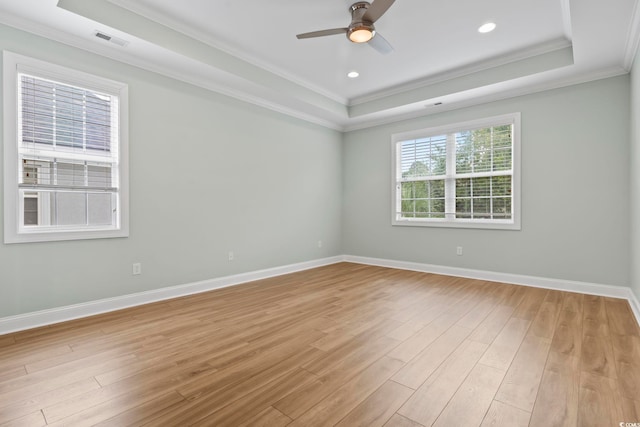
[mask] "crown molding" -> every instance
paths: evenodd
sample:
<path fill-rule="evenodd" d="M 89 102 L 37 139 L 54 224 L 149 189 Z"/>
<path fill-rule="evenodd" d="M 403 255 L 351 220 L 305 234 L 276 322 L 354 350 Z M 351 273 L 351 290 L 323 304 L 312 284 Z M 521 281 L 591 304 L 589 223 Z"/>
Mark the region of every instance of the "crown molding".
<path fill-rule="evenodd" d="M 261 107 L 333 130 L 342 131 L 343 127 L 338 121 L 321 118 L 315 115 L 306 113 L 297 108 L 289 108 L 283 105 L 241 90 L 235 89 L 228 83 L 220 83 L 210 79 L 202 79 L 192 75 L 176 72 L 135 55 L 131 55 L 121 48 L 117 48 L 72 36 L 62 31 L 56 30 L 49 27 L 45 27 L 12 15 L 5 14 L 0 17 L 0 23 L 18 30 L 23 31 L 91 53 L 160 75 L 190 84 Z"/>
<path fill-rule="evenodd" d="M 177 20 L 163 14 L 159 13 L 155 10 L 137 3 L 130 4 L 129 2 L 118 0 L 106 0 L 125 9 L 161 24 L 173 30 L 186 35 L 194 39 L 204 43 L 255 66 L 270 72 L 278 76 L 295 83 L 309 90 L 320 94 L 344 105 L 348 104 L 349 100 L 344 97 L 313 84 L 305 80 L 254 56 L 250 55 L 243 51 L 224 42 L 215 39 L 204 33 Z"/>
<path fill-rule="evenodd" d="M 515 97 L 625 74 L 628 70 L 621 68 L 611 67 L 607 69 L 556 79 L 551 78 L 541 83 L 535 83 L 512 89 L 500 90 L 501 83 L 492 84 L 492 93 L 487 94 L 485 86 L 465 91 L 467 99 L 447 102 L 438 107 L 431 108 L 431 98 L 396 107 L 383 108 L 379 111 L 357 117 L 339 116 L 326 111 L 314 112 L 303 109 L 294 97 L 283 102 L 282 98 L 290 95 L 279 93 L 280 99 L 272 98 L 235 87 L 232 82 L 181 72 L 132 54 L 125 49 L 76 37 L 62 31 L 43 26 L 12 15 L 5 14 L 0 17 L 0 22 L 8 26 L 129 65 L 202 88 L 316 125 L 340 132 L 348 132 L 402 121 Z M 499 58 L 462 69 L 457 69 L 456 73 L 437 76 L 392 89 L 384 94 L 410 92 L 427 84 L 435 84 L 449 80 L 458 75 L 464 76 L 502 64 L 515 61 L 520 57 L 530 58 L 532 54 L 541 54 L 570 44 L 567 40 L 562 39 L 510 56 L 508 60 L 504 58 Z M 440 101 L 452 96 L 459 98 L 459 93 L 451 93 L 436 98 Z M 640 35 L 638 20 L 635 13 L 633 29 Z M 378 99 L 382 94 L 371 95 L 370 100 Z M 476 90 L 482 94 L 473 95 Z"/>
<path fill-rule="evenodd" d="M 572 46 L 571 41 L 564 39 L 556 39 L 544 44 L 531 47 L 531 48 L 515 52 L 502 56 L 475 63 L 469 65 L 430 76 L 426 78 L 412 81 L 402 85 L 354 98 L 349 102 L 348 106 L 351 107 L 379 100 L 387 97 L 417 90 L 426 86 L 434 85 L 458 78 L 471 75 L 480 72 L 485 71 L 519 61 L 531 58 L 567 48 Z"/>
<path fill-rule="evenodd" d="M 343 132 L 350 132 L 427 116 L 460 109 L 518 97 L 585 83 L 627 74 L 627 71 L 619 67 L 610 67 L 610 68 L 568 77 L 563 79 L 556 79 L 536 84 L 500 91 L 495 91 L 489 94 L 469 98 L 459 102 L 445 103 L 437 107 L 432 107 L 428 100 L 415 103 L 417 109 L 408 112 L 404 112 L 391 116 L 387 115 L 373 120 L 364 118 L 360 121 L 353 120 L 343 127 Z M 437 97 L 437 99 L 446 99 L 446 97 Z"/>

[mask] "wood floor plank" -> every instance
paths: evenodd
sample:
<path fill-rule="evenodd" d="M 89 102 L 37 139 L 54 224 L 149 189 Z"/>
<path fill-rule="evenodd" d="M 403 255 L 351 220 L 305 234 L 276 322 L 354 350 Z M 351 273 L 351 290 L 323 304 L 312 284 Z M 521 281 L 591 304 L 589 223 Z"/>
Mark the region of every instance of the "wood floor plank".
<path fill-rule="evenodd" d="M 640 336 L 640 326 L 637 321 L 636 321 L 629 304 L 626 300 L 611 298 L 604 298 L 607 315 L 611 332 L 618 335 L 631 335 Z"/>
<path fill-rule="evenodd" d="M 582 350 L 582 370 L 595 374 L 611 378 L 617 378 L 612 345 L 609 337 L 588 335 L 586 332 L 583 337 Z"/>
<path fill-rule="evenodd" d="M 583 315 L 582 311 L 578 312 L 569 310 L 561 310 L 551 344 L 551 349 L 557 352 L 570 356 L 580 358 L 582 353 L 582 345 L 583 333 L 582 329 L 583 319 Z"/>
<path fill-rule="evenodd" d="M 514 309 L 513 317 L 533 321 L 535 318 L 546 296 L 549 291 L 547 289 L 535 288 L 525 288 L 525 295 L 521 303 Z"/>
<path fill-rule="evenodd" d="M 530 414 L 533 409 L 551 344 L 547 339 L 538 337 L 532 334 L 528 334 L 524 339 L 496 395 L 495 400 L 520 409 Z"/>
<path fill-rule="evenodd" d="M 577 422 L 579 402 L 580 374 L 580 358 L 563 354 L 551 350 L 545 368 L 530 422 L 530 427 L 543 427 L 560 426 L 573 427 L 578 426 Z"/>
<path fill-rule="evenodd" d="M 55 357 L 62 354 L 71 353 L 73 349 L 68 345 L 51 344 L 43 345 L 38 344 L 32 345 L 28 344 L 14 345 L 4 349 L 0 346 L 0 369 L 5 369 L 18 367 Z"/>
<path fill-rule="evenodd" d="M 622 405 L 624 417 L 624 420 L 640 420 L 640 399 L 636 400 L 622 397 Z"/>
<path fill-rule="evenodd" d="M 492 301 L 491 298 L 483 301 L 475 307 L 457 322 L 456 321 L 456 325 L 459 326 L 474 330 L 476 328 L 481 324 L 494 309 L 497 304 L 497 301 Z"/>
<path fill-rule="evenodd" d="M 301 415 L 368 367 L 382 357 L 387 350 L 384 346 L 380 346 L 371 351 L 353 354 L 349 357 L 345 357 L 339 364 L 334 365 L 332 370 L 321 376 L 317 380 L 310 383 L 303 387 L 299 388 L 274 404 L 274 407 L 293 419 L 300 417 Z"/>
<path fill-rule="evenodd" d="M 513 307 L 500 304 L 496 306 L 493 310 L 480 324 L 473 332 L 470 337 L 471 340 L 487 344 L 491 344 L 495 338 L 500 332 L 512 315 L 514 310 Z"/>
<path fill-rule="evenodd" d="M 638 422 L 640 409 L 640 331 L 628 303 L 623 300 L 351 263 L 339 263 L 322 267 L 49 326 L 0 336 L 0 424 L 109 425 L 183 426 L 188 425 L 376 425 L 418 427 L 433 425 L 521 425 L 531 410 L 530 426 L 572 426 L 600 422 Z"/>
<path fill-rule="evenodd" d="M 501 427 L 505 426 L 514 427 L 528 427 L 531 413 L 498 401 L 494 400 L 491 405 L 480 427 Z"/>
<path fill-rule="evenodd" d="M 568 311 L 578 313 L 583 313 L 583 305 L 584 295 L 579 293 L 571 292 L 565 292 L 564 295 L 562 309 Z"/>
<path fill-rule="evenodd" d="M 420 424 L 398 414 L 394 414 L 389 420 L 388 422 L 384 424 L 384 427 L 426 427 Z"/>
<path fill-rule="evenodd" d="M 176 392 L 170 392 L 166 394 L 135 407 L 124 411 L 103 421 L 96 422 L 94 426 L 107 427 L 138 426 L 147 424 L 151 422 L 157 422 L 161 423 L 163 417 L 184 402 L 184 398 Z M 107 413 L 100 406 L 96 412 L 104 418 L 103 413 Z"/>
<path fill-rule="evenodd" d="M 343 330 L 333 330 L 327 334 L 311 344 L 313 346 L 325 352 L 329 352 L 337 348 L 344 346 L 353 340 L 355 335 L 347 332 Z"/>
<path fill-rule="evenodd" d="M 448 427 L 452 425 L 480 425 L 491 405 L 494 396 L 505 374 L 502 370 L 480 364 L 477 364 L 444 409 L 433 425 L 436 427 Z"/>
<path fill-rule="evenodd" d="M 611 339 L 613 348 L 617 376 L 621 395 L 629 399 L 640 400 L 640 337 L 632 335 L 612 335 Z"/>
<path fill-rule="evenodd" d="M 541 305 L 539 310 L 531 326 L 532 333 L 539 337 L 551 340 L 555 332 L 556 323 L 562 307 L 562 303 L 564 296 L 563 292 L 555 291 L 549 291 L 546 296 L 544 301 Z"/>
<path fill-rule="evenodd" d="M 100 385 L 96 382 L 94 378 L 88 378 L 60 388 L 39 394 L 37 393 L 28 399 L 17 401 L 12 404 L 7 404 L 10 402 L 0 402 L 0 414 L 2 420 L 9 420 L 25 416 L 34 412 L 40 411 L 43 408 L 51 406 L 67 400 L 75 398 L 91 391 L 99 389 Z"/>
<path fill-rule="evenodd" d="M 0 424 L 1 427 L 41 427 L 47 425 L 46 421 L 41 411 L 37 411 L 32 413 L 16 419 Z"/>
<path fill-rule="evenodd" d="M 156 370 L 154 375 L 143 377 L 134 377 L 130 379 L 112 384 L 72 397 L 67 398 L 60 402 L 43 408 L 43 412 L 48 422 L 52 423 L 71 418 L 75 415 L 85 413 L 98 421 L 103 421 L 118 414 L 113 412 L 114 402 L 120 402 L 125 406 L 132 400 L 144 403 L 172 391 L 171 387 L 182 378 L 188 378 L 201 371 L 205 366 L 197 367 L 180 368 L 173 366 L 166 366 Z M 101 414 L 93 412 L 93 408 L 102 408 L 106 411 L 111 411 L 109 417 L 99 418 Z M 129 405 L 121 411 L 130 410 Z"/>
<path fill-rule="evenodd" d="M 212 411 L 206 399 L 198 399 L 198 403 L 194 409 L 189 411 L 186 419 L 175 424 L 175 420 L 168 421 L 167 425 L 190 425 L 206 427 L 216 425 L 236 425 L 241 424 L 253 418 L 277 401 L 283 397 L 317 378 L 316 376 L 302 369 L 296 369 L 259 388 L 216 411 Z"/>
<path fill-rule="evenodd" d="M 258 414 L 253 418 L 239 425 L 239 427 L 283 427 L 291 423 L 291 419 L 276 409 L 270 406 L 263 411 Z"/>
<path fill-rule="evenodd" d="M 316 426 L 333 426 L 355 408 L 390 378 L 396 372 L 404 365 L 401 361 L 387 357 L 383 357 L 355 377 L 326 398 L 321 401 L 289 425 L 292 427 L 301 427 L 313 425 Z"/>
<path fill-rule="evenodd" d="M 223 364 L 215 363 L 210 363 L 214 369 L 204 376 L 187 380 L 175 389 L 184 396 L 190 399 L 194 399 L 217 390 L 224 385 L 232 384 L 251 377 L 261 372 L 276 366 L 283 360 L 300 355 L 307 361 L 312 360 L 322 354 L 321 350 L 313 349 L 310 359 L 306 359 L 307 344 L 316 340 L 323 334 L 316 331 L 312 331 L 296 340 L 286 340 L 278 345 L 268 349 L 254 349 L 241 354 L 244 356 L 231 361 L 227 361 Z"/>
<path fill-rule="evenodd" d="M 587 296 L 583 314 L 582 363 L 582 370 L 598 375 L 605 376 L 611 378 L 617 378 L 613 348 L 604 298 Z"/>
<path fill-rule="evenodd" d="M 468 340 L 467 339 L 408 400 L 398 411 L 400 415 L 426 426 L 432 425 L 442 411 L 489 346 L 485 344 Z"/>
<path fill-rule="evenodd" d="M 404 362 L 409 362 L 420 353 L 441 335 L 455 324 L 468 310 L 463 309 L 463 313 L 457 312 L 450 312 L 442 315 L 426 326 L 420 331 L 391 350 L 388 354 L 389 357 L 395 358 Z"/>
<path fill-rule="evenodd" d="M 6 391 L 0 395 L 0 401 L 10 404 L 25 400 L 36 394 L 52 391 L 94 376 L 135 360 L 135 356 L 127 355 L 109 360 L 101 361 L 96 361 L 95 365 L 69 372 L 66 366 L 61 370 L 54 368 L 42 371 L 22 377 L 3 383 Z M 11 383 L 17 380 L 21 380 L 23 377 L 28 379 L 17 384 Z M 35 376 L 35 378 L 28 378 L 31 375 Z"/>
<path fill-rule="evenodd" d="M 502 370 L 506 372 L 510 365 L 524 338 L 531 323 L 530 321 L 523 319 L 515 318 L 511 318 L 496 338 L 491 344 L 486 352 L 480 360 L 480 363 Z"/>
<path fill-rule="evenodd" d="M 387 381 L 377 390 L 367 397 L 367 399 L 357 406 L 344 418 L 335 426 L 341 427 L 368 427 L 383 426 L 390 418 L 405 402 L 413 392 L 414 390 L 391 381 Z"/>
<path fill-rule="evenodd" d="M 171 415 L 165 418 L 162 422 L 172 423 L 176 425 L 186 425 L 193 420 L 200 420 L 230 404 L 234 404 L 242 399 L 246 399 L 259 391 L 269 387 L 271 383 L 278 384 L 302 369 L 299 367 L 322 352 L 314 347 L 307 347 L 300 351 L 282 359 L 270 366 L 263 366 L 257 361 L 254 366 L 246 366 L 236 371 L 232 371 L 212 382 L 208 388 L 188 397 L 186 402 L 178 407 Z M 290 389 L 284 396 L 306 386 L 310 382 L 316 381 L 317 376 L 305 371 L 299 375 L 306 381 Z M 254 370 L 256 366 L 262 366 L 260 370 Z M 272 406 L 272 402 L 265 406 Z M 312 381 L 307 381 L 310 377 Z"/>
<path fill-rule="evenodd" d="M 10 347 L 11 345 L 15 344 L 15 339 L 13 335 L 1 335 L 0 338 L 0 348 L 6 349 Z"/>
<path fill-rule="evenodd" d="M 360 339 L 355 339 L 347 346 L 343 347 L 341 352 L 334 352 L 318 358 L 310 362 L 303 367 L 310 372 L 320 375 L 325 375 L 331 371 L 338 370 L 342 367 L 351 365 L 353 360 L 359 360 L 363 358 L 380 357 L 391 349 L 395 348 L 400 342 L 389 337 L 383 336 L 371 342 L 367 337 Z"/>
<path fill-rule="evenodd" d="M 580 401 L 578 415 L 578 425 L 586 427 L 613 426 L 617 425 L 625 419 L 623 411 L 622 402 L 619 396 L 617 382 L 615 379 L 608 378 L 593 374 L 583 371 L 581 376 L 579 397 Z"/>
<path fill-rule="evenodd" d="M 316 379 L 316 376 L 302 369 L 298 369 L 273 381 L 226 406 L 201 418 L 200 417 L 204 412 L 195 412 L 197 418 L 193 416 L 194 412 L 189 412 L 189 417 L 196 421 L 193 425 L 207 426 L 216 425 L 237 425 L 248 421 L 261 413 L 275 402 L 300 387 Z M 202 401 L 200 407 L 204 407 L 207 412 L 211 412 L 205 399 L 198 399 Z"/>
<path fill-rule="evenodd" d="M 129 425 L 134 425 L 152 414 L 156 411 L 160 411 L 168 406 L 184 400 L 182 396 L 175 392 L 171 392 L 165 395 L 153 395 L 149 393 L 141 394 L 128 393 L 103 403 L 73 414 L 56 422 L 49 422 L 48 426 L 59 427 L 67 426 L 88 427 L 103 424 L 116 426 Z"/>
<path fill-rule="evenodd" d="M 0 382 L 8 381 L 9 380 L 26 375 L 27 373 L 25 366 L 17 366 L 0 370 Z"/>
<path fill-rule="evenodd" d="M 471 330 L 454 325 L 443 334 L 401 369 L 392 378 L 393 381 L 413 389 L 417 389 L 448 357 L 470 334 Z"/>

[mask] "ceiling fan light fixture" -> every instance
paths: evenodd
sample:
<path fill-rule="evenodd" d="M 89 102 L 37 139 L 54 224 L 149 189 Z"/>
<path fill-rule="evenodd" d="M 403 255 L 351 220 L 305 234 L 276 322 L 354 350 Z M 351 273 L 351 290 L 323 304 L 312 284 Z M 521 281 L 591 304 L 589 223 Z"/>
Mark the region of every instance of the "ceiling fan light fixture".
<path fill-rule="evenodd" d="M 373 38 L 375 34 L 375 30 L 368 26 L 359 26 L 351 28 L 348 31 L 347 36 L 349 40 L 355 43 L 365 43 L 369 41 Z"/>

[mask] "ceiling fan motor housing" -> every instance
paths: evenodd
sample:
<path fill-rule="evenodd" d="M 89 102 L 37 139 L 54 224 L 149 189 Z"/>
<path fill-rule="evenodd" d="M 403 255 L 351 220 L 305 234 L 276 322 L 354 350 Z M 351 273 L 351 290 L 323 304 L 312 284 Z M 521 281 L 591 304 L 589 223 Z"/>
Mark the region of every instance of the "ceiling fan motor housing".
<path fill-rule="evenodd" d="M 370 5 L 368 2 L 356 2 L 350 6 L 349 10 L 352 16 L 352 21 L 348 28 L 346 35 L 349 40 L 355 43 L 362 43 L 367 42 L 375 36 L 375 28 L 372 22 L 366 21 L 363 19 Z"/>

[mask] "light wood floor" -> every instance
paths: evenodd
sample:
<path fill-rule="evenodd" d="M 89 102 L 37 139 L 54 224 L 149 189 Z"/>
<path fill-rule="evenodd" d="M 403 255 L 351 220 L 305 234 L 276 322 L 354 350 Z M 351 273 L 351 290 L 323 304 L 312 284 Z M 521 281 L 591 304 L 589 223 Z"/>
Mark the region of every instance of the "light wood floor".
<path fill-rule="evenodd" d="M 0 336 L 0 425 L 23 426 L 143 425 L 164 426 L 422 426 L 619 426 L 621 422 L 640 422 L 640 333 L 627 301 L 615 299 L 343 263 L 331 266 L 15 334 Z"/>

